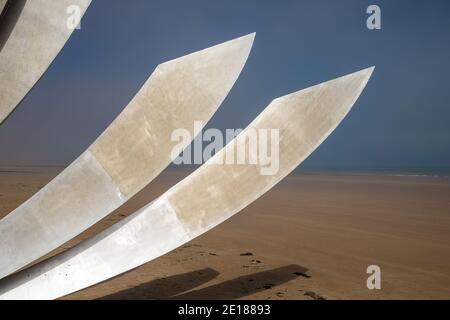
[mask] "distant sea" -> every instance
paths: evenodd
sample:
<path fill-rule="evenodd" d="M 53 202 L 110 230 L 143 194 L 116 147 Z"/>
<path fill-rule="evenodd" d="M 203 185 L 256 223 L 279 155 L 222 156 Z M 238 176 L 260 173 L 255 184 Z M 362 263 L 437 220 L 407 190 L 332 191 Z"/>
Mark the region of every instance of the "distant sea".
<path fill-rule="evenodd" d="M 450 168 L 302 168 L 301 166 L 295 170 L 298 172 L 319 172 L 323 173 L 330 172 L 328 173 L 351 174 L 363 174 L 380 175 L 403 176 L 418 176 L 441 177 L 450 177 Z"/>
<path fill-rule="evenodd" d="M 323 167 L 313 168 L 309 166 L 300 166 L 294 171 L 301 173 L 319 173 L 324 174 L 328 173 L 333 174 L 370 175 L 410 176 L 418 176 L 441 177 L 450 177 L 450 167 L 446 168 L 357 168 L 345 167 L 335 168 Z M 0 165 L 0 173 L 26 173 L 56 171 L 62 171 L 66 166 L 61 165 L 49 166 L 22 166 Z M 179 166 L 171 164 L 167 170 L 173 171 L 174 170 L 193 171 L 197 169 L 200 165 L 183 165 Z"/>

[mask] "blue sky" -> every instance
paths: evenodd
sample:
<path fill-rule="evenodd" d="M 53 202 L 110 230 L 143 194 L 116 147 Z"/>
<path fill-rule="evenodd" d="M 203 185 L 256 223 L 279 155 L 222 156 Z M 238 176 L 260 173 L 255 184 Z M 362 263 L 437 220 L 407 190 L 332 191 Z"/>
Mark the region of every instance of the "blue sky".
<path fill-rule="evenodd" d="M 253 0 L 231 1 L 191 0 L 178 1 L 116 0 L 94 0 L 82 22 L 82 29 L 74 34 L 48 71 L 0 130 L 0 165 L 67 165 L 89 146 L 127 104 L 150 74 L 157 64 L 251 32 L 257 31 L 254 47 L 244 71 L 226 100 L 207 127 L 244 128 L 274 98 L 373 65 L 377 67 L 368 86 L 353 110 L 337 130 L 303 165 L 306 169 L 381 170 L 414 171 L 418 169 L 448 171 L 450 167 L 450 61 L 450 1 L 418 1 L 371 1 L 357 0 L 263 1 Z M 382 30 L 371 31 L 366 28 L 366 8 L 371 4 L 380 5 L 382 12 Z"/>

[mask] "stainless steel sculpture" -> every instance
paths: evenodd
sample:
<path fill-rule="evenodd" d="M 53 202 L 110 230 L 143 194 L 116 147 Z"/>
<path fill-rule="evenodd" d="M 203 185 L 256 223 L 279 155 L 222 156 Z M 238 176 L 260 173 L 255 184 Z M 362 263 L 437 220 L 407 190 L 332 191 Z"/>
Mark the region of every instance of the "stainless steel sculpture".
<path fill-rule="evenodd" d="M 218 153 L 204 165 L 153 202 L 127 218 L 94 237 L 63 253 L 4 280 L 0 285 L 0 299 L 54 299 L 84 288 L 117 275 L 158 257 L 170 251 L 209 230 L 241 210 L 266 192 L 293 170 L 323 142 L 347 114 L 364 88 L 372 73 L 372 67 L 274 100 L 241 134 L 246 134 L 247 130 L 268 129 L 279 129 L 279 171 L 274 175 L 261 175 L 258 165 L 219 165 L 224 155 L 243 144 L 253 152 L 252 145 L 246 145 L 249 140 L 237 138 Z"/>
<path fill-rule="evenodd" d="M 178 143 L 171 140 L 171 133 L 174 129 L 182 127 L 190 130 L 191 136 L 195 136 L 200 128 L 191 128 L 195 120 L 207 122 L 225 98 L 238 77 L 246 61 L 253 43 L 254 33 L 171 61 L 159 65 L 128 106 L 101 136 L 72 164 L 44 188 L 22 205 L 0 221 L 0 279 L 41 257 L 77 235 L 120 206 L 154 179 L 171 161 L 171 151 Z"/>
<path fill-rule="evenodd" d="M 7 33 L 0 42 L 0 124 L 7 118 L 47 69 L 69 38 L 73 31 L 67 24 L 69 16 L 67 12 L 68 7 L 74 5 L 79 7 L 82 16 L 92 0 L 59 0 L 55 1 L 41 0 L 15 0 L 6 6 L 23 6 L 18 13 L 11 13 L 20 15 L 14 26 L 2 25 L 1 34 Z M 2 20 L 8 18 L 9 12 L 2 16 Z M 0 5 L 5 6 L 7 1 L 1 0 Z M 2 29 L 12 27 L 11 32 Z"/>

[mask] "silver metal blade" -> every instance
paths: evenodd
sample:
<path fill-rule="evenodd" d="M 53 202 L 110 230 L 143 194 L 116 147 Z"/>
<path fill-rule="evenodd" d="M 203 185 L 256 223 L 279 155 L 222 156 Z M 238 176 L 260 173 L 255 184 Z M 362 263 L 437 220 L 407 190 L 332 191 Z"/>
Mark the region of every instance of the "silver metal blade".
<path fill-rule="evenodd" d="M 156 200 L 132 215 L 96 236 L 61 254 L 19 273 L 0 283 L 0 299 L 54 299 L 87 287 L 122 273 L 160 256 L 204 233 L 233 215 L 261 196 L 293 170 L 322 143 L 347 114 L 359 96 L 371 75 L 373 67 L 274 100 L 241 134 L 246 134 L 249 130 L 272 129 L 279 129 L 279 171 L 273 175 L 261 175 L 259 165 L 239 165 L 219 164 L 223 156 L 241 144 L 247 144 L 249 140 L 237 138 L 197 170 L 172 188 Z M 252 145 L 247 146 L 251 152 L 255 152 Z"/>
<path fill-rule="evenodd" d="M 242 37 L 159 65 L 131 102 L 103 134 L 72 164 L 44 188 L 22 205 L 0 221 L 0 278 L 5 276 L 21 268 L 56 248 L 88 228 L 124 203 L 149 183 L 172 161 L 171 152 L 180 142 L 171 140 L 171 132 L 178 128 L 186 128 L 194 137 L 201 128 L 193 127 L 194 121 L 207 122 L 223 101 L 237 79 L 247 59 L 254 40 L 254 34 Z M 185 148 L 191 141 L 184 141 Z"/>
<path fill-rule="evenodd" d="M 0 51 L 0 124 L 7 118 L 47 69 L 68 40 L 74 29 L 68 27 L 67 22 L 70 16 L 67 12 L 68 6 L 77 5 L 83 15 L 92 0 L 60 0 L 56 1 L 40 0 L 26 1 L 17 21 L 7 39 L 1 39 L 6 41 Z"/>

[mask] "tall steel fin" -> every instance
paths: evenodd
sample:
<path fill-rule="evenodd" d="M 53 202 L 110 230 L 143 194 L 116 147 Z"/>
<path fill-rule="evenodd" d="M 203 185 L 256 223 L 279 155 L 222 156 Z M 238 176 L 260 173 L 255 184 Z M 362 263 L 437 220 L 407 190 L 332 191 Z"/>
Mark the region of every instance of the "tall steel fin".
<path fill-rule="evenodd" d="M 61 254 L 17 274 L 0 283 L 0 299 L 54 299 L 95 284 L 127 271 L 164 254 L 200 235 L 214 227 L 241 210 L 266 192 L 293 170 L 323 142 L 347 114 L 363 90 L 372 73 L 372 67 L 274 100 L 240 135 L 246 135 L 250 130 L 269 129 L 279 129 L 279 170 L 272 175 L 261 175 L 259 165 L 242 165 L 219 164 L 226 154 L 240 147 L 248 147 L 250 152 L 256 152 L 253 145 L 249 145 L 248 139 L 239 139 L 239 136 L 197 170 L 172 188 L 156 200 L 127 218 L 92 238 Z"/>
<path fill-rule="evenodd" d="M 47 69 L 68 40 L 74 29 L 69 27 L 67 23 L 69 17 L 68 10 L 69 6 L 77 6 L 82 16 L 90 4 L 91 0 L 60 0 L 56 1 L 40 0 L 14 0 L 4 4 L 6 11 L 2 13 L 0 37 L 0 125 L 11 113 L 40 78 Z M 16 17 L 13 15 L 21 15 Z"/>
<path fill-rule="evenodd" d="M 93 144 L 72 164 L 45 187 L 23 204 L 0 221 L 0 279 L 41 257 L 77 235 L 120 206 L 149 183 L 172 161 L 171 152 L 180 142 L 171 140 L 171 132 L 178 128 L 187 128 L 193 137 L 200 128 L 192 128 L 195 120 L 206 124 L 225 98 L 237 79 L 247 59 L 254 40 L 254 34 L 251 34 L 159 65 L 134 98 L 119 116 Z M 185 147 L 191 142 L 183 141 Z"/>

